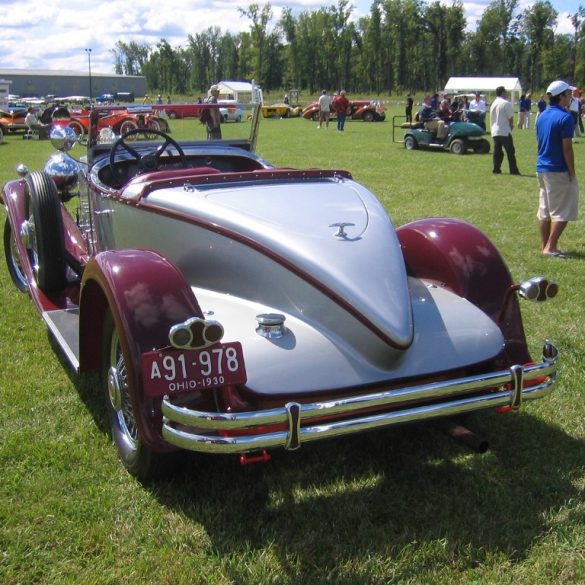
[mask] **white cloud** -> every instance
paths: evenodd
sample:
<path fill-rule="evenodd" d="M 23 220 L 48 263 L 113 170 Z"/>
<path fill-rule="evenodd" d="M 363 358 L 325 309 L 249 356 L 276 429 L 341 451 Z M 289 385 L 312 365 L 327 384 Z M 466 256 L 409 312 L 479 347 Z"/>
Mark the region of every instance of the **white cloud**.
<path fill-rule="evenodd" d="M 89 4 L 71 0 L 22 0 L 18 1 L 4 0 L 2 4 L 4 14 L 9 15 L 0 28 L 0 62 L 4 68 L 59 69 L 85 71 L 87 67 L 87 54 L 84 49 L 91 48 L 92 69 L 97 72 L 113 72 L 113 56 L 111 52 L 117 41 L 145 43 L 153 46 L 163 37 L 174 47 L 188 43 L 188 35 L 203 31 L 211 27 L 218 27 L 223 31 L 237 32 L 249 29 L 250 21 L 239 13 L 238 7 L 246 8 L 253 0 L 103 0 Z M 326 0 L 325 4 L 315 0 L 271 0 L 275 24 L 284 7 L 289 7 L 295 12 L 303 10 L 316 10 L 324 6 L 336 5 L 338 0 Z M 568 13 L 577 10 L 579 0 L 552 0 L 559 13 L 557 33 L 573 33 Z M 467 17 L 471 26 L 480 19 L 490 0 L 463 2 Z M 373 0 L 353 0 L 355 18 L 368 14 Z M 520 0 L 521 11 L 534 0 Z"/>

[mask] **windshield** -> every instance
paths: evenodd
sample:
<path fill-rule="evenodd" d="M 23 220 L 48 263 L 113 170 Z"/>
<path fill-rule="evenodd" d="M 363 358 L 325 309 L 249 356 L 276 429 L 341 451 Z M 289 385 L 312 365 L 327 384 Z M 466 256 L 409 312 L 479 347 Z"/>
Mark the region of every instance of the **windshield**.
<path fill-rule="evenodd" d="M 102 144 L 114 141 L 131 128 L 142 128 L 146 132 L 134 134 L 131 140 L 150 140 L 148 129 L 159 130 L 168 134 L 178 142 L 210 141 L 229 144 L 239 143 L 246 145 L 247 149 L 254 151 L 259 120 L 259 105 L 255 104 L 221 101 L 216 104 L 202 104 L 197 117 L 178 117 L 176 107 L 171 110 L 171 104 L 159 109 L 145 107 L 119 106 L 95 106 L 92 111 L 89 132 L 90 145 Z M 171 111 L 174 116 L 168 116 Z"/>

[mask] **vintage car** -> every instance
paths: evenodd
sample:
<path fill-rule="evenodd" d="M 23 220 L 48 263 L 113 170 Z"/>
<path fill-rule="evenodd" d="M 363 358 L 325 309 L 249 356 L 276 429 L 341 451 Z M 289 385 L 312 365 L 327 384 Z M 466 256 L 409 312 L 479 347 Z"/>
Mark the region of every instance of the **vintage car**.
<path fill-rule="evenodd" d="M 161 114 L 167 116 L 171 119 L 198 118 L 206 105 L 199 103 L 194 104 L 190 103 L 171 103 L 169 104 L 152 104 L 152 109 Z"/>
<path fill-rule="evenodd" d="M 132 106 L 117 106 L 109 111 L 101 112 L 98 124 L 100 130 L 104 128 L 110 128 L 115 134 L 123 134 L 138 128 L 147 128 L 166 132 L 170 132 L 170 128 L 167 121 L 162 118 L 149 107 L 140 106 L 136 107 Z M 70 118 L 66 123 L 78 136 L 83 137 L 88 131 L 90 123 L 90 109 L 85 108 L 78 113 L 72 112 Z"/>
<path fill-rule="evenodd" d="M 299 117 L 302 113 L 303 109 L 299 106 L 294 107 L 288 104 L 284 103 L 277 103 L 272 105 L 263 105 L 261 108 L 262 117 L 267 118 L 288 118 Z"/>
<path fill-rule="evenodd" d="M 25 120 L 27 113 L 26 108 L 12 108 L 7 111 L 0 111 L 0 128 L 4 134 L 12 133 L 21 131 L 24 132 L 28 129 Z"/>
<path fill-rule="evenodd" d="M 219 110 L 222 122 L 234 121 L 239 123 L 247 117 L 243 108 L 243 107 L 233 100 L 219 100 Z"/>
<path fill-rule="evenodd" d="M 362 120 L 365 122 L 371 122 L 384 121 L 386 116 L 385 111 L 385 107 L 376 100 L 352 100 L 347 113 L 348 119 L 357 120 Z M 319 106 L 318 102 L 312 103 L 303 110 L 302 115 L 305 119 L 319 121 Z M 330 118 L 335 120 L 336 113 L 332 107 Z"/>
<path fill-rule="evenodd" d="M 16 287 L 29 295 L 69 364 L 78 372 L 99 372 L 113 439 L 127 471 L 143 479 L 167 472 L 180 462 L 182 451 L 238 455 L 242 464 L 269 460 L 272 449 L 294 450 L 315 441 L 437 418 L 457 422 L 454 417 L 482 410 L 506 412 L 550 393 L 556 378 L 558 352 L 551 341 L 544 341 L 542 358 L 534 360 L 528 352 L 518 300 L 543 301 L 556 295 L 557 285 L 541 275 L 515 283 L 494 244 L 473 225 L 456 219 L 430 217 L 395 228 L 379 200 L 345 170 L 275 168 L 254 152 L 260 109 L 252 111 L 249 124 L 228 125 L 221 140 L 206 140 L 204 125 L 192 125 L 193 138 L 179 143 L 163 132 L 136 128 L 106 144 L 100 138 L 100 120 L 112 110 L 96 107 L 92 113 L 86 154 L 81 163 L 66 153 L 76 139 L 68 127 L 54 129 L 52 141 L 62 151 L 40 171 L 18 166 L 19 177 L 5 184 L 1 198 L 7 212 L 4 239 L 8 270 Z M 69 200 L 79 179 L 79 200 Z"/>

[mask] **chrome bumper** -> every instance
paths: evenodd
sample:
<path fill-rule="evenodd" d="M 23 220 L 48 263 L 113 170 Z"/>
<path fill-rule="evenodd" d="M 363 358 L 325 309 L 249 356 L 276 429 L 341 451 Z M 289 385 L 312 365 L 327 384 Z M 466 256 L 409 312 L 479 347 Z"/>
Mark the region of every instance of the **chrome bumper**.
<path fill-rule="evenodd" d="M 297 449 L 304 442 L 336 437 L 402 424 L 462 414 L 484 409 L 503 407 L 519 408 L 523 400 L 534 400 L 547 395 L 552 389 L 556 376 L 557 348 L 548 340 L 543 349 L 543 362 L 526 366 L 514 365 L 510 369 L 475 376 L 401 388 L 328 401 L 305 404 L 291 402 L 280 408 L 251 412 L 223 413 L 197 411 L 174 405 L 165 397 L 162 403 L 163 422 L 162 435 L 167 442 L 178 447 L 194 451 L 212 453 L 243 453 L 274 448 Z M 271 432 L 252 432 L 256 426 L 286 425 L 286 430 Z M 376 414 L 363 414 L 365 409 L 389 409 L 394 407 L 398 409 Z M 330 417 L 345 417 L 341 420 L 332 420 L 310 425 L 311 420 L 324 419 Z M 247 431 L 245 435 L 221 436 L 234 431 Z M 539 383 L 524 388 L 524 383 L 542 379 Z M 487 393 L 471 396 L 467 394 L 483 391 Z M 431 400 L 432 404 L 419 404 Z"/>

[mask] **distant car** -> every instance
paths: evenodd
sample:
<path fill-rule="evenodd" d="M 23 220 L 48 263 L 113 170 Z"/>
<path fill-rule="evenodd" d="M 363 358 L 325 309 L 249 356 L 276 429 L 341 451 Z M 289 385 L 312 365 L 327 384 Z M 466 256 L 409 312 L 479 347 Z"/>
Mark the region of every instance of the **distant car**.
<path fill-rule="evenodd" d="M 347 114 L 349 119 L 356 120 L 362 120 L 366 122 L 373 122 L 384 121 L 386 116 L 385 111 L 385 107 L 376 100 L 351 100 Z M 319 106 L 318 102 L 314 102 L 305 108 L 302 114 L 305 119 L 319 121 Z M 332 109 L 330 116 L 331 120 L 336 118 L 336 112 Z"/>
<path fill-rule="evenodd" d="M 220 106 L 219 110 L 222 122 L 226 122 L 230 121 L 241 122 L 244 118 L 245 114 L 243 109 L 233 100 L 221 100 L 218 102 Z"/>
<path fill-rule="evenodd" d="M 114 101 L 115 99 L 113 94 L 109 93 L 105 93 L 95 98 L 96 103 L 110 103 Z"/>
<path fill-rule="evenodd" d="M 166 133 L 137 129 L 106 144 L 100 141 L 99 122 L 113 111 L 100 106 L 93 110 L 86 152 L 80 161 L 53 161 L 41 171 L 18 167 L 19 176 L 6 183 L 0 198 L 6 209 L 4 247 L 8 271 L 16 287 L 28 294 L 69 364 L 78 372 L 95 372 L 89 405 L 95 406 L 100 390 L 114 442 L 127 471 L 143 479 L 166 471 L 176 463 L 177 450 L 239 457 L 242 464 L 268 461 L 274 449 L 294 450 L 314 442 L 410 423 L 457 417 L 476 411 L 509 412 L 550 393 L 556 380 L 557 349 L 546 340 L 541 357 L 531 357 L 522 322 L 519 299 L 543 302 L 557 293 L 557 285 L 542 276 L 514 282 L 501 255 L 485 234 L 467 222 L 451 218 L 426 218 L 395 228 L 385 208 L 373 193 L 342 169 L 274 167 L 253 152 L 259 123 L 258 106 L 250 114 L 251 124 L 233 124 L 228 139 L 205 140 L 201 124 L 188 124 L 189 137 L 179 143 Z M 495 432 L 503 434 L 511 454 L 521 446 L 520 428 L 496 424 Z M 65 206 L 58 186 L 79 178 L 79 202 Z M 52 144 L 62 150 L 76 141 L 69 128 L 53 129 Z M 17 361 L 20 348 L 15 338 L 2 349 L 5 360 Z M 547 322 L 541 309 L 537 323 L 543 329 Z"/>
<path fill-rule="evenodd" d="M 21 131 L 26 131 L 27 127 L 25 120 L 27 112 L 25 108 L 15 108 L 8 111 L 0 111 L 0 128 L 4 134 Z"/>
<path fill-rule="evenodd" d="M 198 118 L 205 106 L 204 104 L 180 103 L 175 104 L 171 103 L 172 104 L 154 104 L 151 106 L 153 110 L 157 111 L 159 114 L 168 116 L 171 119 Z"/>
<path fill-rule="evenodd" d="M 288 104 L 282 103 L 278 103 L 268 106 L 262 106 L 261 109 L 262 116 L 265 118 L 286 118 L 299 117 L 302 113 L 302 108 L 298 106 L 297 107 L 293 107 Z"/>
<path fill-rule="evenodd" d="M 98 119 L 98 129 L 107 128 L 111 128 L 115 134 L 124 134 L 132 130 L 139 128 L 148 128 L 159 131 L 170 132 L 168 122 L 162 118 L 150 108 L 126 106 L 121 106 L 111 110 L 105 110 Z M 88 132 L 90 123 L 90 111 L 86 109 L 77 114 L 72 114 L 66 125 L 73 129 L 78 136 L 82 137 Z"/>

